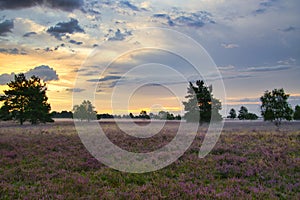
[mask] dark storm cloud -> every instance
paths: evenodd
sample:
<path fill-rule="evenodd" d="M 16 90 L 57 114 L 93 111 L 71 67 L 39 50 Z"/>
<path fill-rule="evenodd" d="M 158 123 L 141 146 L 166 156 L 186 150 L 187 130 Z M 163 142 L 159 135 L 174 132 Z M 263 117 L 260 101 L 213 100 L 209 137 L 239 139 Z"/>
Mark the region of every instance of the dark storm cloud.
<path fill-rule="evenodd" d="M 26 33 L 22 36 L 24 37 L 28 37 L 38 34 L 35 32 L 29 32 L 27 33 Z"/>
<path fill-rule="evenodd" d="M 55 37 L 60 40 L 61 40 L 61 38 L 67 34 L 67 33 L 72 34 L 77 32 L 82 33 L 85 31 L 80 27 L 77 19 L 71 18 L 69 22 L 60 22 L 58 23 L 54 26 L 50 27 L 47 31 L 49 34 Z"/>
<path fill-rule="evenodd" d="M 0 36 L 5 36 L 8 34 L 6 33 L 13 32 L 10 30 L 14 28 L 14 21 L 12 20 L 6 20 L 2 22 L 0 22 Z"/>
<path fill-rule="evenodd" d="M 120 29 L 117 29 L 117 32 L 116 30 L 113 34 L 113 31 L 113 30 L 108 31 L 114 35 L 110 36 L 107 35 L 109 41 L 122 41 L 126 39 L 126 37 L 132 35 L 131 31 L 128 31 L 126 30 L 122 32 L 121 33 Z"/>
<path fill-rule="evenodd" d="M 36 67 L 33 69 L 31 69 L 24 74 L 28 77 L 26 78 L 28 78 L 34 75 L 39 77 L 40 78 L 45 81 L 59 80 L 59 79 L 58 75 L 54 69 L 49 67 L 50 66 L 45 65 L 41 65 L 41 66 Z M 1 74 L 0 77 L 0 85 L 4 85 L 8 83 L 9 82 L 14 79 L 15 73 L 10 73 L 12 74 Z"/>
<path fill-rule="evenodd" d="M 211 18 L 211 14 L 205 11 L 191 12 L 192 13 L 186 12 L 184 12 L 176 10 L 169 14 L 163 13 L 159 13 L 155 14 L 152 16 L 154 20 L 170 26 L 183 26 L 199 28 L 204 26 L 206 24 L 210 23 L 214 24 L 215 23 Z"/>
<path fill-rule="evenodd" d="M 66 11 L 72 11 L 75 9 L 79 9 L 83 6 L 84 2 L 83 0 L 0 0 L 0 8 L 1 10 L 6 9 L 19 9 L 32 7 L 37 6 L 45 6 L 50 8 L 63 10 Z"/>

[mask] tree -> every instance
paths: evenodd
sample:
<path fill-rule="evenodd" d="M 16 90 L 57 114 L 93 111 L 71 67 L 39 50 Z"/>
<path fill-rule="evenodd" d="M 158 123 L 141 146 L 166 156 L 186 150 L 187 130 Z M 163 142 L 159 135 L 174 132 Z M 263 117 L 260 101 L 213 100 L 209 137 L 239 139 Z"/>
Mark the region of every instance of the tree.
<path fill-rule="evenodd" d="M 257 120 L 258 118 L 258 116 L 256 114 L 252 113 L 248 113 L 246 117 L 247 120 Z"/>
<path fill-rule="evenodd" d="M 248 113 L 248 109 L 246 107 L 242 106 L 241 105 L 241 109 L 240 107 L 238 118 L 241 120 L 245 120 L 247 117 Z"/>
<path fill-rule="evenodd" d="M 96 120 L 97 118 L 97 113 L 98 112 L 94 111 L 94 107 L 90 101 L 89 100 L 85 100 L 80 104 L 82 105 L 75 105 L 73 108 L 73 113 L 74 111 L 73 117 L 77 119 L 90 121 L 91 120 Z"/>
<path fill-rule="evenodd" d="M 10 89 L 4 91 L 5 96 L 2 96 L 0 100 L 5 102 L 4 103 L 0 110 L 0 118 L 3 120 L 15 120 L 19 121 L 21 125 L 27 120 L 31 122 L 31 124 L 36 124 L 40 122 L 44 123 L 49 122 L 53 122 L 50 113 L 51 107 L 49 103 L 47 103 L 48 97 L 47 99 L 46 92 L 47 88 L 45 83 L 43 83 L 37 76 L 32 76 L 28 81 L 23 73 L 18 75 L 15 75 L 14 80 L 7 84 Z"/>
<path fill-rule="evenodd" d="M 258 116 L 257 115 L 253 113 L 249 113 L 247 108 L 243 106 L 241 106 L 241 109 L 240 107 L 238 118 L 241 120 L 257 120 L 258 118 Z"/>
<path fill-rule="evenodd" d="M 150 119 L 150 116 L 146 114 L 148 113 L 144 110 L 143 109 L 140 113 L 139 117 L 137 118 L 146 119 Z"/>
<path fill-rule="evenodd" d="M 296 105 L 295 108 L 294 117 L 293 115 L 294 120 L 300 120 L 300 106 L 298 105 Z"/>
<path fill-rule="evenodd" d="M 133 119 L 134 117 L 135 116 L 131 113 L 130 112 L 129 117 Z"/>
<path fill-rule="evenodd" d="M 288 121 L 292 119 L 293 111 L 291 107 L 288 103 L 287 100 L 288 102 L 289 95 L 285 93 L 283 89 L 275 89 L 271 92 L 267 90 L 262 97 L 260 99 L 262 103 L 261 108 L 261 113 L 265 121 L 274 121 L 276 126 L 280 125 L 282 120 L 288 120 Z"/>
<path fill-rule="evenodd" d="M 235 119 L 237 116 L 236 112 L 234 108 L 232 108 L 229 113 L 229 116 L 227 118 Z"/>
<path fill-rule="evenodd" d="M 195 86 L 190 82 L 187 93 L 189 94 L 185 97 L 189 100 L 188 101 L 183 103 L 185 107 L 185 111 L 187 111 L 184 116 L 184 117 L 187 121 L 188 122 L 194 122 L 198 119 L 200 123 L 205 122 L 210 122 L 213 115 L 215 120 L 222 120 L 222 118 L 220 114 L 219 115 L 219 110 L 221 110 L 221 102 L 217 99 L 213 98 L 212 90 L 212 86 L 207 87 L 206 85 L 205 87 L 204 81 L 199 80 L 197 81 L 196 82 L 196 86 Z"/>
<path fill-rule="evenodd" d="M 51 116 L 54 118 L 73 118 L 73 113 L 70 111 L 65 111 L 59 112 L 53 111 L 52 113 L 51 111 Z"/>

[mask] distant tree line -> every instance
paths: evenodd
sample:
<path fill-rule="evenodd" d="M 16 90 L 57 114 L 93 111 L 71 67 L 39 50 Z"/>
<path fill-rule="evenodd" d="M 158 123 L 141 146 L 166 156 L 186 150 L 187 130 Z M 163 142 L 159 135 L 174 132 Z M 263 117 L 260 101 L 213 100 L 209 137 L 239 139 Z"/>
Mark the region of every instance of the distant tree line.
<path fill-rule="evenodd" d="M 286 120 L 289 121 L 293 119 L 296 120 L 300 120 L 300 106 L 296 104 L 294 112 L 293 110 L 288 102 L 289 95 L 285 93 L 283 89 L 275 89 L 271 91 L 267 91 L 260 97 L 261 105 L 261 114 L 264 120 L 266 121 L 270 121 L 274 122 L 277 127 L 281 124 L 282 120 Z M 254 120 L 259 119 L 257 115 L 253 113 L 249 113 L 247 108 L 243 106 L 242 106 L 239 111 L 239 115 L 237 117 L 236 111 L 232 108 L 229 113 L 230 114 L 226 117 L 229 118 L 234 119 L 238 117 L 241 120 Z"/>
<path fill-rule="evenodd" d="M 144 109 L 136 116 L 131 113 L 128 115 L 96 114 L 95 108 L 89 100 L 85 100 L 79 105 L 75 105 L 72 111 L 53 112 L 50 114 L 51 107 L 48 101 L 46 94 L 47 89 L 46 84 L 39 78 L 35 76 L 27 79 L 24 74 L 19 74 L 14 76 L 14 80 L 7 84 L 9 89 L 4 91 L 4 95 L 0 96 L 0 101 L 4 103 L 0 109 L 0 120 L 17 120 L 21 125 L 28 120 L 32 124 L 44 123 L 49 122 L 53 122 L 53 118 L 72 118 L 89 121 L 98 119 L 119 118 L 146 119 L 177 120 L 183 119 L 180 115 L 175 115 L 166 111 L 161 111 L 157 114 L 150 113 L 149 115 Z M 190 82 L 187 92 L 187 101 L 183 103 L 186 112 L 183 117 L 188 122 L 209 122 L 213 119 L 218 121 L 223 119 L 219 113 L 222 107 L 220 100 L 213 97 L 212 90 L 212 86 L 206 86 L 204 81 L 198 80 L 195 85 Z M 278 127 L 283 120 L 300 120 L 300 105 L 296 106 L 294 112 L 288 101 L 289 95 L 285 93 L 283 89 L 275 89 L 271 91 L 266 91 L 260 99 L 261 103 L 261 115 L 265 121 L 273 121 Z M 238 115 L 233 108 L 230 110 L 228 118 L 244 120 L 255 120 L 259 118 L 255 113 L 249 113 L 247 107 L 241 106 Z"/>
<path fill-rule="evenodd" d="M 73 113 L 70 111 L 62 111 L 60 112 L 54 111 L 52 112 L 51 113 L 51 117 L 54 118 L 73 118 Z"/>
<path fill-rule="evenodd" d="M 149 112 L 149 116 L 146 111 L 142 110 L 139 115 L 134 116 L 132 113 L 129 114 L 129 118 L 136 119 L 149 119 L 166 120 L 180 120 L 183 118 L 178 114 L 179 115 L 175 115 L 167 111 L 159 111 L 158 114 L 150 113 Z"/>
<path fill-rule="evenodd" d="M 241 106 L 240 111 L 239 109 L 239 113 L 237 116 L 235 109 L 232 108 L 230 111 L 228 116 L 226 117 L 229 118 L 233 119 L 237 118 L 241 120 L 257 120 L 258 118 L 258 116 L 254 113 L 249 113 L 247 108 L 245 106 Z"/>
<path fill-rule="evenodd" d="M 131 112 L 129 115 L 112 115 L 107 113 L 105 114 L 97 114 L 97 113 L 94 109 L 94 107 L 90 101 L 86 100 L 85 100 L 79 105 L 75 105 L 73 109 L 74 113 L 66 111 L 62 111 L 61 113 L 56 112 L 52 112 L 53 116 L 53 117 L 58 116 L 58 118 L 69 118 L 67 117 L 83 120 L 93 120 L 98 119 L 96 120 L 105 119 L 114 119 L 112 118 L 119 119 L 117 118 L 122 119 L 120 118 L 127 119 L 152 119 L 171 120 L 181 120 L 181 116 L 179 115 L 175 115 L 166 111 L 160 111 L 157 115 L 152 113 L 151 112 L 148 116 L 147 111 L 143 110 L 141 111 L 139 115 L 134 116 Z"/>

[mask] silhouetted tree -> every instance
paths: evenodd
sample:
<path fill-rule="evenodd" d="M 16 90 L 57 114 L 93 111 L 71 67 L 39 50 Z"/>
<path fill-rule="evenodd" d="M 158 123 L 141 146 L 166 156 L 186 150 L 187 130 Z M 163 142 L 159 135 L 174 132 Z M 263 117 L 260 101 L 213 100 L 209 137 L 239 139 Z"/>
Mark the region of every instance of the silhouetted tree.
<path fill-rule="evenodd" d="M 258 118 L 258 116 L 254 113 L 248 113 L 246 117 L 247 120 L 257 120 Z"/>
<path fill-rule="evenodd" d="M 31 124 L 36 124 L 40 122 L 44 123 L 49 122 L 53 122 L 49 113 L 51 109 L 50 105 L 47 101 L 46 90 L 47 90 L 46 83 L 43 83 L 37 76 L 32 76 L 28 81 L 23 73 L 18 75 L 15 75 L 14 80 L 7 84 L 10 89 L 3 91 L 5 95 L 1 97 L 0 101 L 4 101 L 4 105 L 0 108 L 0 115 L 1 119 L 6 120 L 15 120 L 19 121 L 21 125 L 27 120 L 31 122 Z"/>
<path fill-rule="evenodd" d="M 97 114 L 97 118 L 98 120 L 103 119 L 112 119 L 115 117 L 112 115 L 107 113 L 105 114 Z"/>
<path fill-rule="evenodd" d="M 53 111 L 52 113 L 51 111 L 51 116 L 54 118 L 73 118 L 73 113 L 70 111 L 63 111 L 59 112 Z"/>
<path fill-rule="evenodd" d="M 232 108 L 229 113 L 229 116 L 227 118 L 235 119 L 237 116 L 236 112 L 234 108 Z"/>
<path fill-rule="evenodd" d="M 95 110 L 94 112 L 94 107 L 90 101 L 89 100 L 85 100 L 80 104 L 82 105 L 75 105 L 73 109 L 74 112 L 73 117 L 77 119 L 90 121 L 91 120 L 96 120 L 97 118 L 96 114 L 98 113 Z"/>
<path fill-rule="evenodd" d="M 246 107 L 242 106 L 241 105 L 241 109 L 240 107 L 238 118 L 241 120 L 245 120 L 247 117 L 248 113 L 248 109 Z"/>
<path fill-rule="evenodd" d="M 296 105 L 295 108 L 294 117 L 293 115 L 294 120 L 300 120 L 300 106 L 298 105 Z"/>
<path fill-rule="evenodd" d="M 258 118 L 258 116 L 257 115 L 253 113 L 249 113 L 247 108 L 243 106 L 241 106 L 241 109 L 240 107 L 238 118 L 241 120 L 257 120 Z"/>
<path fill-rule="evenodd" d="M 275 89 L 271 92 L 267 90 L 262 97 L 260 99 L 262 103 L 261 108 L 261 113 L 265 121 L 274 121 L 276 126 L 280 126 L 282 119 L 288 120 L 288 121 L 292 119 L 293 111 L 291 107 L 288 103 L 287 100 L 288 102 L 289 95 L 285 93 L 283 89 Z"/>
<path fill-rule="evenodd" d="M 134 117 L 135 116 L 131 113 L 130 112 L 129 117 L 133 119 Z"/>
<path fill-rule="evenodd" d="M 185 111 L 187 111 L 184 116 L 184 117 L 187 121 L 188 122 L 195 122 L 195 120 L 199 120 L 200 123 L 205 122 L 210 122 L 211 120 L 212 115 L 214 116 L 215 120 L 222 120 L 222 118 L 220 114 L 219 115 L 219 110 L 221 110 L 221 102 L 217 99 L 213 98 L 212 90 L 212 86 L 207 87 L 206 85 L 205 87 L 204 81 L 202 81 L 198 80 L 197 82 L 196 80 L 196 86 L 194 86 L 190 81 L 190 84 L 187 91 L 188 95 L 185 97 L 189 100 L 188 101 L 183 103 L 185 107 Z"/>
<path fill-rule="evenodd" d="M 144 110 L 143 109 L 140 113 L 139 118 L 144 119 L 150 119 L 150 116 L 146 114 L 148 113 Z"/>

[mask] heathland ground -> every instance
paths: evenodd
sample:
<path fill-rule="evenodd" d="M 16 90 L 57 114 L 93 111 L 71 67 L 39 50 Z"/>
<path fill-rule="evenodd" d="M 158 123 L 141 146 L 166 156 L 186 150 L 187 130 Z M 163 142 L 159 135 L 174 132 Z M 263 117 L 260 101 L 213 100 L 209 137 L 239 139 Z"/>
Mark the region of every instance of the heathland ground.
<path fill-rule="evenodd" d="M 271 123 L 263 122 L 226 122 L 221 135 L 214 149 L 203 159 L 198 159 L 198 152 L 208 126 L 201 126 L 193 143 L 183 156 L 171 165 L 161 170 L 143 174 L 134 174 L 116 171 L 102 164 L 92 157 L 83 145 L 76 131 L 72 121 L 58 121 L 52 124 L 32 126 L 28 125 L 20 126 L 14 123 L 0 122 L 0 199 L 300 199 L 300 122 L 285 122 L 279 129 Z M 111 141 L 126 150 L 138 152 L 150 152 L 170 142 L 176 133 L 178 122 L 167 122 L 159 134 L 147 139 L 138 139 L 121 132 L 114 122 L 100 122 Z M 142 121 L 137 124 L 143 126 L 148 124 Z"/>

